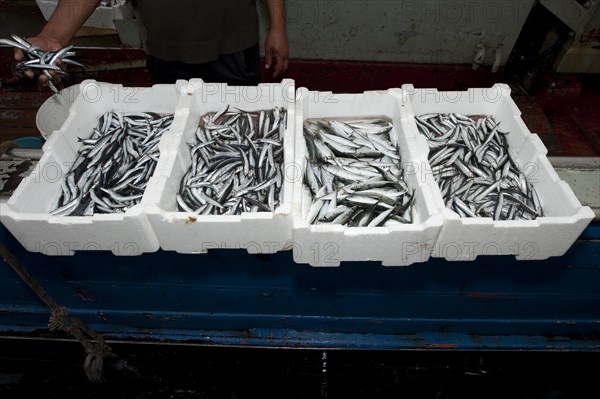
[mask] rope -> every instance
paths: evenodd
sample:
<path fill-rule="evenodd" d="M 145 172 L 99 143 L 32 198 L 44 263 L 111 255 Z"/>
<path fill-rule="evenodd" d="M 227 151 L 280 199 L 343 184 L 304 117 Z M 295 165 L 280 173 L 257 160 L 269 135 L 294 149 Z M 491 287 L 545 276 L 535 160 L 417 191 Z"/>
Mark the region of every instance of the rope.
<path fill-rule="evenodd" d="M 60 306 L 56 309 L 52 309 L 50 317 L 48 324 L 49 331 L 58 331 L 64 328 L 64 324 L 68 317 L 68 312 L 67 308 L 63 306 Z"/>
<path fill-rule="evenodd" d="M 33 277 L 6 247 L 4 243 L 0 242 L 0 255 L 4 260 L 22 279 L 50 309 L 51 313 L 48 324 L 49 331 L 57 331 L 62 330 L 67 332 L 74 336 L 82 345 L 86 349 L 87 354 L 84 364 L 84 370 L 89 380 L 93 382 L 104 382 L 102 371 L 103 365 L 103 358 L 111 356 L 115 356 L 112 352 L 111 348 L 107 345 L 103 336 L 92 329 L 80 319 L 68 315 L 68 308 L 58 305 L 45 290 Z M 5 143 L 0 144 L 0 154 Z"/>

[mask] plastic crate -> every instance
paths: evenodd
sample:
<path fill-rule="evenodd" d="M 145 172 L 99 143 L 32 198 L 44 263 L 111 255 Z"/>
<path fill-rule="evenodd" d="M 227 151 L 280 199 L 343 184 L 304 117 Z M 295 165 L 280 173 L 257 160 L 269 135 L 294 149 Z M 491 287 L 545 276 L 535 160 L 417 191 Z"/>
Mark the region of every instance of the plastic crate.
<path fill-rule="evenodd" d="M 419 152 L 429 152 L 426 138 L 418 132 L 414 116 L 430 113 L 458 113 L 466 115 L 491 115 L 500 125 L 499 130 L 510 132 L 506 137 L 511 155 L 536 190 L 545 216 L 529 221 L 495 221 L 490 218 L 462 218 L 455 212 L 445 207 L 439 187 L 434 180 L 429 162 L 425 162 L 421 174 L 433 193 L 437 206 L 444 217 L 444 223 L 432 256 L 453 260 L 472 260 L 481 255 L 514 255 L 519 259 L 545 259 L 549 257 L 563 255 L 570 247 L 593 218 L 594 214 L 590 207 L 583 207 L 567 183 L 561 180 L 546 157 L 547 150 L 537 135 L 531 133 L 521 118 L 521 113 L 510 95 L 510 88 L 504 84 L 497 84 L 490 88 L 475 88 L 464 91 L 454 91 L 440 92 L 435 89 L 416 89 L 411 85 L 403 85 L 403 123 L 406 134 L 415 138 Z"/>
<path fill-rule="evenodd" d="M 442 217 L 438 210 L 429 186 L 421 182 L 416 166 L 424 162 L 426 153 L 416 151 L 413 141 L 405 134 L 401 120 L 402 95 L 400 89 L 392 89 L 385 91 L 369 91 L 359 94 L 334 94 L 330 92 L 310 91 L 304 88 L 298 90 L 296 108 L 296 141 L 295 162 L 301 173 L 294 183 L 293 236 L 293 252 L 294 260 L 299 263 L 307 263 L 313 266 L 339 266 L 341 261 L 381 261 L 384 266 L 401 266 L 428 260 L 442 226 Z M 306 167 L 306 146 L 303 133 L 303 124 L 306 119 L 317 118 L 355 118 L 370 117 L 389 117 L 394 125 L 393 131 L 400 149 L 400 153 L 405 171 L 405 178 L 409 187 L 415 190 L 415 209 L 414 222 L 410 224 L 396 224 L 383 227 L 348 227 L 340 225 L 308 225 L 307 216 L 312 200 L 308 190 L 304 187 L 302 177 Z"/>

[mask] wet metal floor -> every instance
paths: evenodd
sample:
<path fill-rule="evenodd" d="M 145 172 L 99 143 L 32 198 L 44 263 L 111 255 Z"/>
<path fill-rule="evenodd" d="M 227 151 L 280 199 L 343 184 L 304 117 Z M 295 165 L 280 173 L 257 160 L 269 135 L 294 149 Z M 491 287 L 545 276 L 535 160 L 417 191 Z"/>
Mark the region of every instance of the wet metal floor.
<path fill-rule="evenodd" d="M 250 398 L 258 397 L 299 398 L 429 398 L 433 399 L 470 398 L 552 399 L 592 397 L 596 389 L 594 368 L 585 365 L 597 363 L 598 355 L 593 353 L 486 352 L 400 351 L 393 352 L 250 349 L 212 348 L 139 344 L 113 344 L 113 350 L 119 356 L 105 365 L 106 384 L 92 384 L 87 382 L 82 366 L 83 354 L 78 344 L 70 342 L 50 342 L 3 340 L 0 344 L 0 398 L 22 398 L 26 394 L 42 395 L 46 398 Z"/>

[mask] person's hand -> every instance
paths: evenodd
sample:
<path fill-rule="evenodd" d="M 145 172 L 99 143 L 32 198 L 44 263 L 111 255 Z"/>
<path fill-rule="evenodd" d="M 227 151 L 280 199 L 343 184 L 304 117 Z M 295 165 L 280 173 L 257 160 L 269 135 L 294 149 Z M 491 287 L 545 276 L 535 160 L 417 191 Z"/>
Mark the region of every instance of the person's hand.
<path fill-rule="evenodd" d="M 273 77 L 276 77 L 282 74 L 287 70 L 289 53 L 287 35 L 285 28 L 271 28 L 269 31 L 265 41 L 265 66 L 268 70 L 274 64 L 274 72 Z"/>
<path fill-rule="evenodd" d="M 32 37 L 26 39 L 29 43 L 45 51 L 50 51 L 55 52 L 66 46 L 66 44 L 57 39 L 50 37 L 40 36 Z M 23 61 L 25 57 L 21 49 L 15 47 L 14 52 L 14 58 L 18 61 Z M 48 76 L 44 74 L 39 74 L 38 80 L 41 85 L 48 85 Z M 27 77 L 32 79 L 36 76 L 31 70 L 27 70 L 22 73 Z M 53 80 L 56 83 L 60 82 L 60 76 L 54 72 L 50 72 Z M 64 69 L 64 65 L 59 61 L 57 65 Z"/>

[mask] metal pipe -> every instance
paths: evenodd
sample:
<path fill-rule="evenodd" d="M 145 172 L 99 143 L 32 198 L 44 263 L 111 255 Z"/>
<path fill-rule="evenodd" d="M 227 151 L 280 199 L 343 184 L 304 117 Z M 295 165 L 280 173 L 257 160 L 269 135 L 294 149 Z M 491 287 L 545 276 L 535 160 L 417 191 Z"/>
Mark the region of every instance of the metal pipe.
<path fill-rule="evenodd" d="M 12 148 L 0 157 L 0 161 L 28 160 L 40 160 L 44 152 L 40 149 L 20 148 Z"/>
<path fill-rule="evenodd" d="M 562 157 L 548 157 L 549 160 L 553 167 L 557 169 L 564 169 L 587 170 L 598 170 L 600 167 L 600 157 L 580 157 L 564 156 Z"/>

